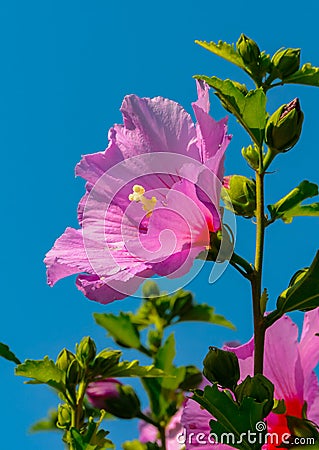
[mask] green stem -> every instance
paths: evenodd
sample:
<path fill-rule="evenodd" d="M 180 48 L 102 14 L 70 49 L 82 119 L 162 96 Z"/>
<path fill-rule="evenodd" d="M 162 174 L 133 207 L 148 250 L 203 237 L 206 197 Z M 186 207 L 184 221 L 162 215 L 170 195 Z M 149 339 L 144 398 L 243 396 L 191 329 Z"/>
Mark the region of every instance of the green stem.
<path fill-rule="evenodd" d="M 160 426 L 158 429 L 159 429 L 160 436 L 161 442 L 161 450 L 166 450 L 166 442 L 165 427 Z"/>
<path fill-rule="evenodd" d="M 263 264 L 264 242 L 265 221 L 264 208 L 264 173 L 262 161 L 262 149 L 260 149 L 260 166 L 259 171 L 256 171 L 256 222 L 256 240 L 255 263 L 255 269 L 251 280 L 254 323 L 254 372 L 255 374 L 263 372 L 263 357 L 264 353 L 265 327 L 265 320 L 262 312 L 260 303 L 262 288 L 262 270 Z"/>
<path fill-rule="evenodd" d="M 254 270 L 251 264 L 246 260 L 234 252 L 230 260 L 230 264 L 237 270 L 246 278 L 250 279 L 254 271 Z"/>

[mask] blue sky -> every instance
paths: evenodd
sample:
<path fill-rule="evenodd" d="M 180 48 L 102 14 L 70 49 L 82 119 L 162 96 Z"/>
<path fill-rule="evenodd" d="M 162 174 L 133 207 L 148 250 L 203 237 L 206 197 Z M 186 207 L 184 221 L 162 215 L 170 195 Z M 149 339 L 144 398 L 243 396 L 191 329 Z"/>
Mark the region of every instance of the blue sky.
<path fill-rule="evenodd" d="M 112 124 L 121 120 L 119 109 L 124 95 L 131 93 L 149 97 L 159 95 L 176 100 L 191 112 L 190 104 L 195 98 L 195 84 L 191 76 L 196 73 L 246 80 L 240 71 L 194 44 L 194 39 L 235 42 L 242 31 L 253 37 L 263 49 L 272 52 L 281 46 L 302 47 L 302 62 L 310 62 L 319 66 L 317 23 L 319 7 L 312 3 L 302 10 L 299 4 L 280 2 L 226 2 L 164 1 L 153 3 L 147 1 L 59 1 L 13 0 L 0 5 L 0 38 L 2 43 L 1 102 L 0 106 L 2 162 L 2 313 L 0 319 L 0 340 L 10 345 L 20 358 L 40 358 L 47 354 L 54 358 L 64 346 L 71 348 L 85 335 L 92 334 L 101 349 L 112 344 L 100 329 L 93 324 L 92 312 L 131 310 L 137 306 L 137 300 L 129 299 L 104 307 L 87 300 L 77 291 L 72 278 L 61 281 L 51 290 L 46 284 L 43 256 L 67 225 L 76 227 L 76 206 L 84 190 L 84 181 L 74 178 L 74 167 L 82 154 L 99 151 L 107 146 L 107 131 Z M 209 344 L 220 345 L 228 339 L 248 340 L 252 334 L 249 291 L 247 284 L 230 267 L 216 284 L 203 288 L 209 272 L 209 266 L 190 285 L 198 300 L 208 302 L 237 325 L 237 333 L 222 328 L 192 324 L 177 327 L 176 332 L 179 363 L 200 363 Z M 42 386 L 24 386 L 22 379 L 13 377 L 13 365 L 1 360 L 0 366 L 3 407 L 0 416 L 5 426 L 1 436 L 1 448 L 22 448 L 26 450 L 57 450 L 63 448 L 58 436 L 48 434 L 27 435 L 28 427 L 57 403 L 56 398 Z M 319 159 L 317 145 L 319 89 L 290 87 L 272 91 L 268 108 L 270 112 L 298 95 L 306 117 L 301 141 L 289 154 L 276 160 L 267 182 L 267 199 L 269 203 L 277 200 L 304 179 L 319 183 L 318 167 Z M 296 270 L 309 264 L 319 246 L 318 219 L 297 219 L 289 226 L 279 223 L 274 224 L 267 235 L 265 282 L 273 302 Z M 233 118 L 228 126 L 234 136 L 227 155 L 226 172 L 249 174 L 249 169 L 240 156 L 240 148 L 249 142 Z M 237 252 L 251 257 L 254 226 L 250 221 L 238 221 Z M 135 424 L 122 422 L 110 424 L 114 441 L 119 442 L 125 431 L 127 439 L 136 436 Z M 216 100 L 212 100 L 212 112 L 216 119 L 225 114 Z M 134 354 L 126 351 L 127 358 L 133 358 Z"/>

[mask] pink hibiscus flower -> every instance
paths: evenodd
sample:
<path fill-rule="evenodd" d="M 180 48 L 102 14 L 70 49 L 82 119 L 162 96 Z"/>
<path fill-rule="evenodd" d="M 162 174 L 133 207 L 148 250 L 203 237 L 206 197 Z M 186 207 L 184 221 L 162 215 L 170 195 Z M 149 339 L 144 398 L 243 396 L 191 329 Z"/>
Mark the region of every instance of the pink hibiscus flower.
<path fill-rule="evenodd" d="M 121 108 L 124 124 L 114 126 L 109 133 L 109 145 L 105 151 L 84 156 L 76 168 L 76 173 L 87 181 L 85 194 L 79 204 L 78 217 L 81 229 L 67 228 L 45 257 L 48 281 L 51 286 L 64 277 L 78 273 L 76 285 L 89 299 L 105 303 L 133 294 L 144 279 L 156 274 L 173 278 L 179 277 L 188 272 L 195 258 L 209 247 L 211 232 L 219 230 L 221 226 L 219 211 L 220 192 L 223 169 L 224 153 L 230 140 L 227 134 L 226 119 L 217 122 L 208 114 L 209 108 L 208 85 L 198 82 L 198 100 L 192 105 L 197 121 L 195 125 L 189 115 L 178 103 L 159 97 L 148 99 L 132 95 L 125 97 Z"/>
<path fill-rule="evenodd" d="M 319 423 L 319 386 L 317 377 L 313 371 L 319 360 L 319 337 L 315 335 L 319 330 L 319 308 L 305 314 L 300 342 L 298 342 L 298 328 L 287 315 L 283 317 L 267 330 L 265 344 L 264 375 L 272 381 L 275 388 L 274 395 L 277 400 L 284 399 L 287 411 L 283 414 L 270 413 L 266 419 L 269 433 L 274 433 L 279 436 L 279 445 L 285 433 L 290 434 L 287 423 L 287 416 L 302 417 L 302 409 L 306 401 L 307 407 L 307 418 L 317 424 Z M 200 405 L 190 399 L 187 402 L 183 412 L 182 421 L 186 431 L 186 450 L 196 450 L 200 445 L 195 439 L 202 432 L 208 438 L 210 431 L 209 421 L 211 417 L 207 411 L 201 409 Z M 235 348 L 225 346 L 226 350 L 234 352 L 239 360 L 242 381 L 249 375 L 253 376 L 253 355 L 254 345 L 252 339 L 248 343 Z M 204 446 L 206 450 L 231 449 L 227 444 L 208 444 Z M 275 450 L 278 445 L 275 440 L 269 438 L 267 444 L 263 445 L 263 450 Z M 200 386 L 201 390 L 208 384 L 207 380 Z M 187 437 L 191 433 L 195 433 L 188 443 Z"/>
<path fill-rule="evenodd" d="M 166 430 L 166 450 L 175 450 L 182 449 L 184 446 L 178 442 L 178 436 L 182 435 L 182 430 L 183 428 L 181 423 L 182 407 L 171 419 L 169 424 Z M 143 421 L 140 421 L 139 426 L 139 441 L 142 443 L 152 442 L 156 442 L 160 445 L 161 441 L 158 435 L 158 430 L 152 425 Z"/>

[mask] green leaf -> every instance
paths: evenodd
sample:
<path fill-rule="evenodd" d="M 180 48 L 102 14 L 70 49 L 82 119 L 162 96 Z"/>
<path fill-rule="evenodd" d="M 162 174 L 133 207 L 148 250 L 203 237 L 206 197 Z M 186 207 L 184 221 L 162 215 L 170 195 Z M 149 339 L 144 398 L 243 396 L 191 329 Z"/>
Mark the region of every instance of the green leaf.
<path fill-rule="evenodd" d="M 64 372 L 57 367 L 53 360 L 50 360 L 47 356 L 42 360 L 27 360 L 23 363 L 17 366 L 15 370 L 15 375 L 22 376 L 33 379 L 28 383 L 34 383 L 47 384 L 52 387 L 60 391 L 64 391 L 64 382 L 65 376 Z"/>
<path fill-rule="evenodd" d="M 236 50 L 233 44 L 229 44 L 220 40 L 217 44 L 213 42 L 209 42 L 197 40 L 195 40 L 195 43 L 215 54 L 234 64 L 243 69 L 245 69 L 245 65 L 242 58 Z"/>
<path fill-rule="evenodd" d="M 307 85 L 318 87 L 319 87 L 319 68 L 317 67 L 313 67 L 310 63 L 306 63 L 296 72 L 294 74 L 283 80 L 283 83 L 289 83 Z"/>
<path fill-rule="evenodd" d="M 109 432 L 102 430 L 97 431 L 102 419 L 95 423 L 92 418 L 90 418 L 88 424 L 85 434 L 79 432 L 77 429 L 73 428 L 70 430 L 72 438 L 72 442 L 76 450 L 99 450 L 114 449 L 115 447 L 111 440 L 105 438 L 109 433 Z"/>
<path fill-rule="evenodd" d="M 259 444 L 254 445 L 247 441 L 247 431 L 256 432 L 256 424 L 263 419 L 263 407 L 264 403 L 259 403 L 249 397 L 245 398 L 239 406 L 226 391 L 220 391 L 216 383 L 211 386 L 206 386 L 204 391 L 196 390 L 192 398 L 216 418 L 210 421 L 211 430 L 219 437 L 224 433 L 231 433 L 235 442 L 230 441 L 231 445 L 236 448 L 246 450 L 261 449 Z"/>
<path fill-rule="evenodd" d="M 133 440 L 135 441 L 128 441 L 122 444 L 122 446 L 123 450 L 160 450 L 160 447 L 157 445 L 159 444 L 149 442 L 145 444 L 143 444 L 139 441 L 137 440 Z"/>
<path fill-rule="evenodd" d="M 111 368 L 110 369 L 105 376 L 110 377 L 151 377 L 149 378 L 158 377 L 162 377 L 165 375 L 162 370 L 157 368 L 153 365 L 145 366 L 140 366 L 139 361 L 135 360 L 130 362 L 126 361 L 120 362 L 118 365 Z"/>
<path fill-rule="evenodd" d="M 277 301 L 277 309 L 280 313 L 284 313 L 298 310 L 305 311 L 314 309 L 319 306 L 319 251 L 318 251 L 310 267 L 306 269 L 297 272 L 292 279 L 289 286 L 279 297 Z"/>
<path fill-rule="evenodd" d="M 57 411 L 53 409 L 48 412 L 48 417 L 45 418 L 38 421 L 31 426 L 30 431 L 31 432 L 53 431 L 57 431 L 58 429 L 56 425 L 58 415 Z"/>
<path fill-rule="evenodd" d="M 196 304 L 179 318 L 178 322 L 191 321 L 198 321 L 211 323 L 217 325 L 224 326 L 233 330 L 236 329 L 234 325 L 223 316 L 218 314 L 214 314 L 214 308 L 206 304 Z"/>
<path fill-rule="evenodd" d="M 186 367 L 175 367 L 173 363 L 176 354 L 175 345 L 175 339 L 173 334 L 171 334 L 159 350 L 154 361 L 155 366 L 159 369 L 162 370 L 166 377 L 148 380 L 144 379 L 143 384 L 150 398 L 151 408 L 152 412 L 159 421 L 164 420 L 168 417 L 172 416 L 176 411 L 175 405 L 173 403 L 172 399 L 174 399 L 176 390 L 185 377 L 186 371 Z"/>
<path fill-rule="evenodd" d="M 141 346 L 139 333 L 135 325 L 131 322 L 130 315 L 121 312 L 119 316 L 114 315 L 105 313 L 103 314 L 95 313 L 94 316 L 96 323 L 106 329 L 111 337 L 115 340 L 115 342 L 124 347 L 137 349 Z"/>
<path fill-rule="evenodd" d="M 267 117 L 266 106 L 266 96 L 264 92 L 261 88 L 249 91 L 245 96 L 234 82 L 228 79 L 222 80 L 216 77 L 211 77 L 196 75 L 195 78 L 203 80 L 210 86 L 214 88 L 224 107 L 235 116 L 240 123 L 246 130 L 256 145 L 261 146 L 264 138 L 264 131 Z"/>
<path fill-rule="evenodd" d="M 0 342 L 0 356 L 8 360 L 17 363 L 15 364 L 20 364 L 21 362 L 9 348 L 6 344 Z"/>
<path fill-rule="evenodd" d="M 289 223 L 297 216 L 319 216 L 319 204 L 315 203 L 311 205 L 301 205 L 302 202 L 307 199 L 318 195 L 318 187 L 317 185 L 306 180 L 304 180 L 295 188 L 284 197 L 274 204 L 267 206 L 271 217 L 271 222 L 281 218 L 285 223 Z"/>

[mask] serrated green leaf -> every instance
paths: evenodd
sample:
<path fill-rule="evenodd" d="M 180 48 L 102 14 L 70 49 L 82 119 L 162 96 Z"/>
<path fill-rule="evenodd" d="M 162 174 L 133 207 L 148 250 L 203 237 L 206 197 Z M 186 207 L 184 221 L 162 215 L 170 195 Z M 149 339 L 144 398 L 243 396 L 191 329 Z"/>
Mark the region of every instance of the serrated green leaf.
<path fill-rule="evenodd" d="M 210 86 L 214 88 L 224 107 L 233 114 L 250 135 L 252 139 L 258 146 L 262 145 L 267 116 L 266 107 L 266 96 L 264 92 L 261 88 L 249 91 L 247 95 L 244 95 L 238 87 L 230 79 L 222 80 L 216 77 L 211 77 L 196 75 L 195 78 L 203 80 Z"/>
<path fill-rule="evenodd" d="M 63 371 L 58 368 L 55 364 L 53 360 L 50 360 L 47 356 L 42 360 L 27 360 L 23 363 L 17 366 L 15 370 L 15 374 L 19 376 L 23 376 L 27 378 L 32 378 L 31 383 L 36 382 L 34 383 L 46 384 L 60 391 L 64 391 L 64 381 L 65 375 Z"/>
<path fill-rule="evenodd" d="M 8 360 L 9 361 L 16 362 L 14 363 L 19 364 L 21 363 L 19 359 L 16 356 L 9 348 L 6 344 L 0 342 L 0 356 Z"/>
<path fill-rule="evenodd" d="M 245 65 L 242 58 L 236 50 L 233 44 L 229 44 L 220 40 L 217 44 L 213 42 L 199 41 L 201 40 L 195 40 L 195 43 L 215 54 L 245 70 Z"/>
<path fill-rule="evenodd" d="M 141 346 L 139 333 L 135 325 L 131 322 L 130 315 L 120 312 L 120 316 L 116 316 L 110 313 L 100 313 L 102 314 L 96 313 L 93 315 L 95 320 L 97 324 L 101 326 L 108 331 L 109 335 L 115 340 L 115 342 L 124 347 L 137 349 Z"/>
<path fill-rule="evenodd" d="M 152 365 L 146 366 L 140 366 L 139 361 L 135 360 L 130 362 L 126 361 L 120 362 L 118 365 L 111 368 L 110 369 L 106 376 L 109 377 L 152 377 L 161 377 L 165 376 L 162 370 L 157 368 Z"/>
<path fill-rule="evenodd" d="M 263 419 L 263 403 L 258 403 L 249 397 L 245 398 L 239 406 L 226 391 L 220 391 L 216 383 L 211 386 L 206 386 L 203 392 L 196 390 L 192 398 L 211 414 L 215 418 L 210 421 L 211 430 L 219 437 L 224 433 L 230 433 L 234 440 L 231 444 L 233 447 L 245 450 L 261 449 L 259 444 L 252 445 L 252 443 L 247 441 L 247 435 L 248 431 L 256 432 L 256 424 Z"/>
<path fill-rule="evenodd" d="M 312 66 L 310 63 L 306 63 L 296 72 L 294 74 L 283 80 L 283 83 L 289 83 L 307 85 L 318 87 L 319 87 L 319 68 L 317 67 Z"/>
<path fill-rule="evenodd" d="M 319 306 L 319 251 L 318 251 L 310 267 L 301 271 L 297 272 L 291 281 L 290 286 L 279 297 L 277 301 L 277 309 L 279 312 L 284 313 L 299 310 L 303 311 L 315 309 Z"/>
<path fill-rule="evenodd" d="M 315 216 L 319 215 L 319 208 L 316 203 L 309 205 L 301 205 L 302 202 L 307 199 L 318 195 L 318 186 L 314 183 L 304 180 L 295 188 L 284 197 L 274 204 L 267 206 L 270 213 L 271 219 L 273 221 L 280 219 L 287 223 L 290 223 L 294 217 L 304 215 L 311 215 Z"/>
<path fill-rule="evenodd" d="M 175 343 L 175 339 L 172 333 L 167 339 L 164 344 L 159 350 L 157 354 L 154 362 L 156 367 L 162 370 L 167 375 L 172 376 L 159 380 L 162 389 L 176 390 L 182 381 L 184 380 L 186 369 L 185 367 L 176 367 L 172 364 L 176 355 Z"/>
<path fill-rule="evenodd" d="M 206 304 L 196 304 L 179 318 L 178 322 L 191 321 L 197 321 L 206 322 L 222 326 L 235 330 L 236 328 L 231 322 L 227 320 L 224 316 L 214 313 L 214 308 Z"/>

